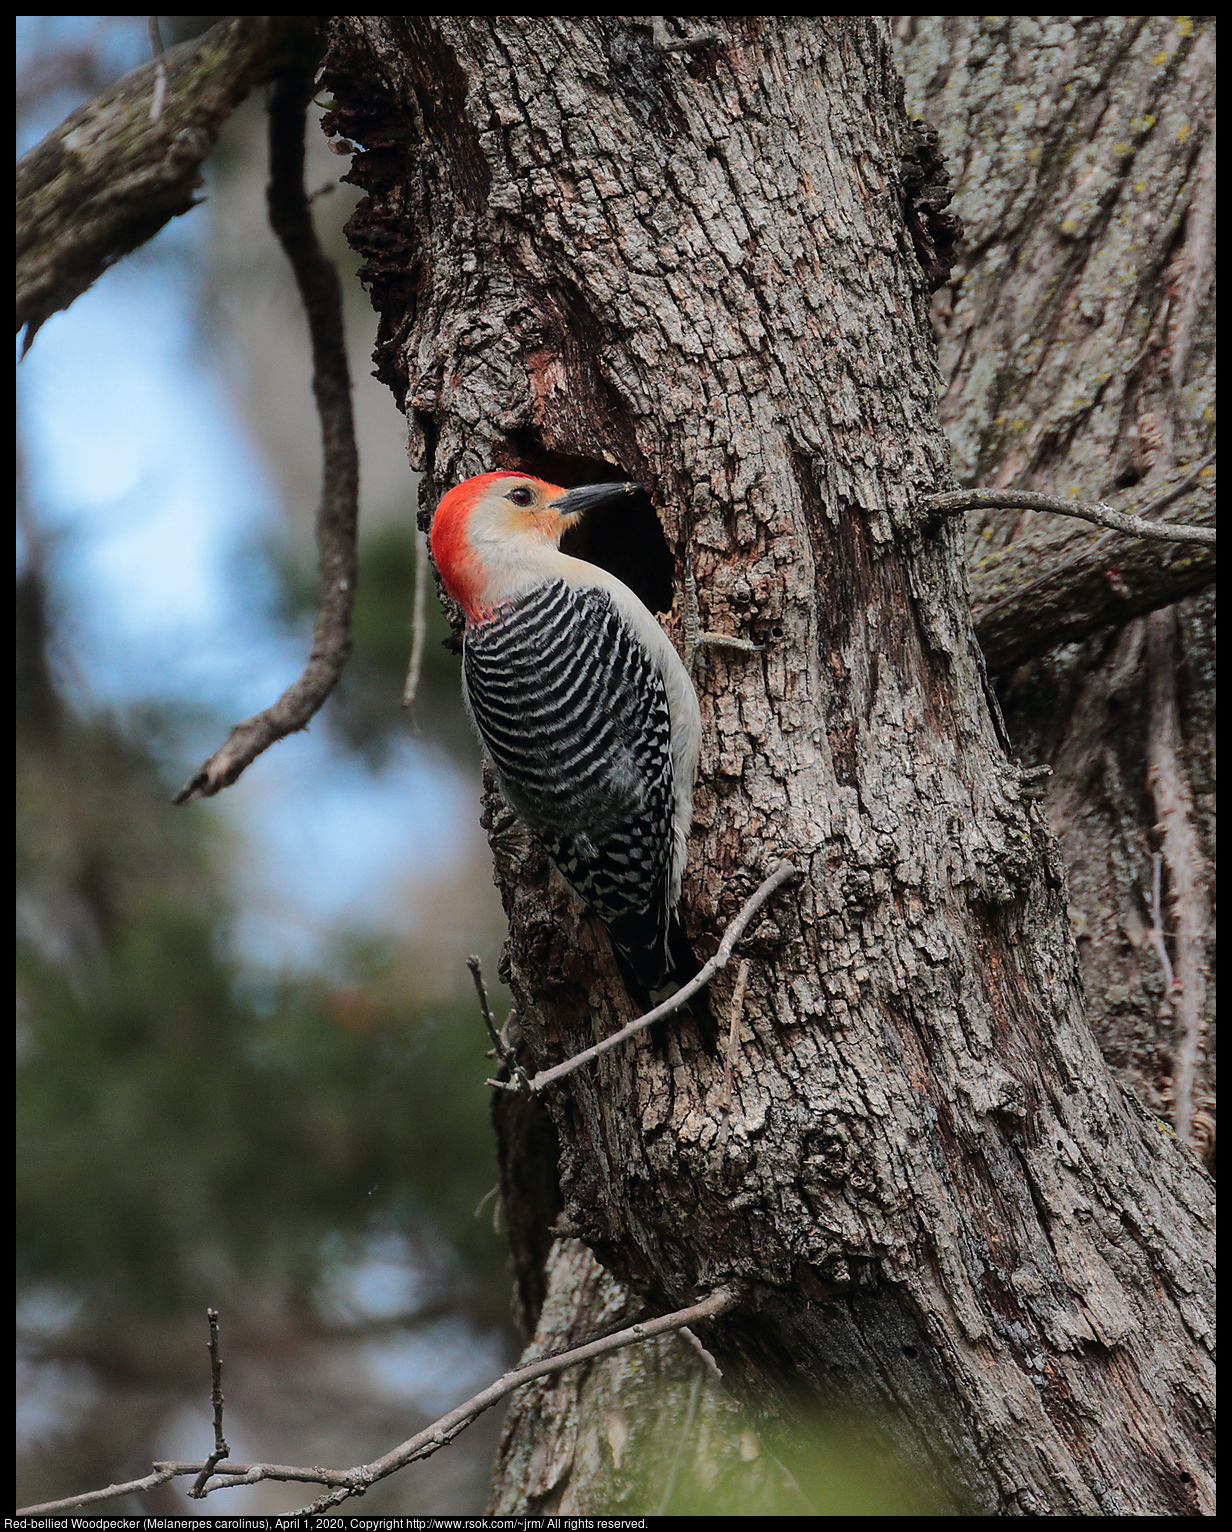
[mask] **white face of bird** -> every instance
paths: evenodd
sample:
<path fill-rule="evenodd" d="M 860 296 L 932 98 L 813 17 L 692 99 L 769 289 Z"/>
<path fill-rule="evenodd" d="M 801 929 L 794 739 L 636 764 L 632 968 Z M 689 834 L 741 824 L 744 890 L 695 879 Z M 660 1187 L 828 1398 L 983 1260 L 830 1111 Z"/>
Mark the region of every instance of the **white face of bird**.
<path fill-rule="evenodd" d="M 497 472 L 472 478 L 447 493 L 438 506 L 432 528 L 432 552 L 447 589 L 474 620 L 493 604 L 523 588 L 553 576 L 553 559 L 559 559 L 558 547 L 562 533 L 592 507 L 632 494 L 642 487 L 629 483 L 586 485 L 567 490 L 530 476 Z"/>
<path fill-rule="evenodd" d="M 582 509 L 569 509 L 562 503 L 569 493 L 559 487 L 531 477 L 505 477 L 490 485 L 471 505 L 468 520 L 468 533 L 472 547 L 495 550 L 506 543 L 521 547 L 529 540 L 558 546 L 564 530 L 580 518 Z"/>

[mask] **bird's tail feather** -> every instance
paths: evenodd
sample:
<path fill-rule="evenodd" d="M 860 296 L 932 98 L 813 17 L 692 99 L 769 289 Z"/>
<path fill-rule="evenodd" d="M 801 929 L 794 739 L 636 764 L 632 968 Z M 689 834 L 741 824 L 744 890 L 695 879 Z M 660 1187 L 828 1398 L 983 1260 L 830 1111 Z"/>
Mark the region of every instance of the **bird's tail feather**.
<path fill-rule="evenodd" d="M 696 959 L 679 919 L 674 912 L 668 918 L 665 934 L 662 923 L 655 921 L 648 931 L 630 916 L 614 920 L 608 927 L 616 960 L 630 997 L 643 1013 L 668 998 L 697 974 L 702 966 Z M 684 1004 L 697 1024 L 706 1052 L 717 1055 L 717 1032 L 709 1004 L 708 986 L 704 986 Z M 664 1018 L 651 1029 L 661 1050 L 664 1046 L 671 1017 Z"/>

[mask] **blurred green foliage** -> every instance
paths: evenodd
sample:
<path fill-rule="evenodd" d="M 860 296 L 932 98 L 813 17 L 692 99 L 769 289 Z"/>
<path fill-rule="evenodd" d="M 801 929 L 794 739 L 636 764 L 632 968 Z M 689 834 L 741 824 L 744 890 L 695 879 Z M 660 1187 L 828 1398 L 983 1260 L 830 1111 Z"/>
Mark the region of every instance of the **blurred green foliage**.
<path fill-rule="evenodd" d="M 178 811 L 133 720 L 78 716 L 57 693 L 46 662 L 47 630 L 41 581 L 29 571 L 18 591 L 18 1290 L 51 1285 L 83 1303 L 82 1326 L 101 1316 L 197 1317 L 206 1303 L 305 1310 L 337 1259 L 375 1229 L 432 1230 L 470 1270 L 469 1300 L 489 1319 L 506 1304 L 502 1246 L 473 1209 L 497 1179 L 487 1105 L 483 1035 L 471 1003 L 427 1004 L 380 943 L 356 944 L 338 954 L 333 977 L 262 979 L 244 973 L 228 952 L 229 906 L 223 878 L 226 850 L 201 807 Z"/>
<path fill-rule="evenodd" d="M 186 740 L 206 732 L 187 707 L 132 707 L 119 716 L 68 700 L 49 661 L 72 625 L 48 610 L 42 558 L 58 558 L 67 544 L 36 525 L 19 472 L 18 500 L 31 561 L 17 587 L 18 834 L 17 1269 L 21 1422 L 29 1430 L 19 1462 L 20 1498 L 41 1500 L 145 1473 L 185 1402 L 204 1399 L 204 1307 L 224 1310 L 224 1356 L 249 1362 L 249 1395 L 233 1402 L 241 1420 L 275 1422 L 284 1385 L 292 1396 L 344 1330 L 348 1368 L 365 1378 L 367 1348 L 447 1314 L 463 1348 L 507 1320 L 506 1246 L 479 1205 L 496 1183 L 483 1031 L 459 951 L 337 933 L 312 973 L 258 974 L 235 958 L 232 886 L 240 852 L 215 805 L 172 808 L 170 795 L 187 771 Z M 284 258 L 264 223 L 265 115 L 257 96 L 229 122 L 210 169 L 209 210 L 179 228 L 181 242 L 146 247 L 137 261 L 186 263 L 175 275 L 195 312 L 200 346 L 260 388 L 258 357 L 290 372 L 304 324 L 292 293 L 286 315 L 267 293 L 290 282 Z M 427 646 L 419 704 L 409 717 L 399 704 L 410 645 L 415 549 L 410 522 L 365 536 L 348 679 L 324 715 L 336 741 L 378 766 L 407 732 L 421 733 L 470 766 L 479 758 L 461 706 L 457 659 L 439 646 L 448 631 L 429 580 Z M 101 18 L 74 31 L 47 27 L 43 63 L 55 97 L 23 100 L 50 125 L 109 78 L 149 57 L 142 18 Z M 378 1413 L 343 1408 L 326 1388 L 303 1407 L 306 1418 L 354 1427 L 357 1440 L 340 1445 L 304 1431 L 296 1438 L 305 1455 L 367 1453 L 392 1430 Z M 310 628 L 317 576 L 270 549 L 281 617 L 297 630 Z M 257 444 L 301 454 L 316 430 L 305 363 L 301 417 L 279 396 Z M 351 1280 L 365 1266 L 413 1264 L 420 1280 L 394 1289 L 414 1313 L 366 1307 Z M 323 239 L 347 272 L 358 263 L 343 237 L 347 192 L 318 201 Z M 454 919 L 447 892 L 434 889 L 434 913 L 455 943 L 475 943 L 473 909 Z M 208 275 L 242 289 L 224 319 L 203 309 Z M 171 47 L 219 18 L 162 18 L 162 42 Z M 168 1488 L 110 1511 L 182 1511 L 181 1495 Z M 252 1388 L 259 1360 L 275 1353 L 268 1398 Z M 350 283 L 347 303 L 373 320 L 361 287 Z M 207 744 L 221 738 L 230 719 L 212 719 Z M 482 1485 L 466 1489 L 461 1508 L 478 1507 Z"/>
<path fill-rule="evenodd" d="M 772 1456 L 764 1441 L 748 1430 L 738 1431 L 736 1421 L 725 1422 L 729 1435 L 714 1431 L 709 1442 L 697 1444 L 677 1473 L 670 1499 L 664 1502 L 661 1478 L 652 1478 L 643 1496 L 629 1496 L 630 1513 L 700 1516 L 920 1516 L 957 1514 L 954 1505 L 932 1480 L 913 1473 L 911 1465 L 899 1454 L 864 1437 L 851 1420 L 818 1421 L 798 1427 L 788 1451 Z"/>
<path fill-rule="evenodd" d="M 913 1463 L 893 1442 L 882 1421 L 863 1420 L 851 1409 L 795 1420 L 790 1431 L 781 1423 L 750 1443 L 750 1432 L 730 1438 L 725 1456 L 711 1447 L 706 1459 L 698 1461 L 672 1497 L 669 1509 L 673 1515 L 698 1515 L 931 1516 L 961 1513 L 950 1486 L 937 1477 L 937 1465 Z"/>

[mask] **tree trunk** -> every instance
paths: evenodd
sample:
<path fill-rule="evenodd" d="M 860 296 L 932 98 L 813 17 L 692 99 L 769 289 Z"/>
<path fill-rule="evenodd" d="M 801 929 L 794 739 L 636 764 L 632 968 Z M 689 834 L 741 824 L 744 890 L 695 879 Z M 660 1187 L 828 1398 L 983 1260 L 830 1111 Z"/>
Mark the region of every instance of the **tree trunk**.
<path fill-rule="evenodd" d="M 554 1249 L 536 1344 L 571 1342 L 630 1302 L 666 1310 L 733 1283 L 743 1304 L 703 1337 L 734 1387 L 767 1422 L 860 1404 L 867 1433 L 908 1459 L 933 1508 L 987 1512 L 1175 1514 L 1210 1509 L 1211 1188 L 1192 1155 L 1109 1077 L 1088 1026 L 1058 846 L 1003 745 L 970 620 L 961 528 L 928 526 L 920 498 L 951 483 L 924 269 L 935 251 L 905 207 L 904 157 L 916 155 L 886 28 L 866 18 L 721 18 L 715 41 L 666 36 L 662 18 L 335 17 L 325 77 L 338 102 L 332 126 L 360 146 L 351 177 L 369 193 L 350 226 L 381 321 L 376 362 L 407 412 L 413 459 L 434 495 L 469 474 L 509 464 L 570 484 L 623 475 L 646 485 L 655 514 L 586 529 L 577 552 L 620 568 L 661 609 L 692 567 L 702 627 L 765 642 L 762 655 L 710 651 L 698 675 L 705 737 L 683 910 L 703 957 L 768 867 L 788 854 L 801 872 L 757 920 L 738 951 L 751 962 L 729 1079 L 682 1021 L 664 1059 L 646 1036 L 565 1080 L 545 1100 L 559 1143 L 561 1222 L 626 1290 L 621 1300 L 575 1245 Z M 529 1059 L 553 1063 L 614 1029 L 630 1013 L 601 929 L 564 889 L 538 846 L 490 793 L 484 808 L 511 928 L 506 960 Z M 507 1511 L 596 1505 L 618 1459 L 620 1392 L 590 1389 L 592 1420 L 545 1407 L 542 1387 L 511 1407 L 492 1502 Z M 733 965 L 711 987 L 724 1030 L 736 980 Z M 681 638 L 679 602 L 663 618 Z"/>
<path fill-rule="evenodd" d="M 1092 16 L 1071 18 L 902 18 L 896 29 L 909 110 L 934 122 L 950 159 L 969 240 L 953 280 L 933 303 L 946 389 L 941 410 L 962 482 L 1114 500 L 1137 511 L 1214 447 L 1214 20 L 1177 17 Z M 1087 988 L 1088 1017 L 1117 1076 L 1207 1158 L 1214 1147 L 1213 981 L 1214 793 L 1214 568 L 1177 545 L 1167 553 L 1029 512 L 987 512 L 967 518 L 977 621 L 1013 737 L 1026 759 L 1054 766 L 1046 804 L 1065 856 Z M 1201 503 L 1209 488 L 1190 495 L 1166 512 L 1182 520 L 1214 519 Z M 1159 609 L 1202 587 L 1170 614 Z"/>

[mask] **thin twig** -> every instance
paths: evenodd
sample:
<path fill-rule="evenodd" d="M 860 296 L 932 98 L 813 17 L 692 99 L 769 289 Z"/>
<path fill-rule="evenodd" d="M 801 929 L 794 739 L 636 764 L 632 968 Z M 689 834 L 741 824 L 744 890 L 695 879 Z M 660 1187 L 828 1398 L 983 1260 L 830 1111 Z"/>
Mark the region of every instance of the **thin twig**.
<path fill-rule="evenodd" d="M 511 1009 L 502 1028 L 498 1032 L 491 1011 L 479 957 L 471 954 L 467 960 L 467 966 L 471 973 L 479 1001 L 482 1016 L 493 1046 L 488 1051 L 488 1056 L 497 1058 L 509 1071 L 511 1081 L 502 1084 L 524 1096 L 529 1096 L 528 1076 L 518 1062 L 515 1049 L 508 1039 L 508 1028 L 516 1012 Z"/>
<path fill-rule="evenodd" d="M 1165 998 L 1170 1001 L 1172 996 L 1173 972 L 1164 937 L 1161 897 L 1162 867 L 1163 859 L 1161 852 L 1152 852 L 1152 888 L 1150 905 L 1152 926 L 1148 933 L 1160 964 L 1164 980 Z"/>
<path fill-rule="evenodd" d="M 685 1417 L 681 1426 L 675 1451 L 657 1513 L 660 1517 L 666 1515 L 674 1493 L 679 1469 L 694 1421 L 702 1379 L 702 1372 L 695 1372 L 692 1379 Z"/>
<path fill-rule="evenodd" d="M 722 1381 L 723 1375 L 714 1356 L 704 1345 L 689 1326 L 682 1326 L 679 1331 L 680 1335 L 702 1360 L 706 1370 L 715 1381 Z"/>
<path fill-rule="evenodd" d="M 699 647 L 723 648 L 744 653 L 764 653 L 767 646 L 749 639 L 703 630 L 697 633 L 696 640 Z"/>
<path fill-rule="evenodd" d="M 730 961 L 733 947 L 757 911 L 779 887 L 796 875 L 797 869 L 789 860 L 783 859 L 747 901 L 725 932 L 718 950 L 696 976 L 665 1001 L 610 1036 L 557 1065 L 539 1072 L 527 1082 L 526 1089 L 532 1094 L 536 1094 L 619 1045 L 680 1007 Z M 507 1082 L 490 1079 L 486 1083 L 497 1088 L 510 1090 L 519 1088 Z"/>
<path fill-rule="evenodd" d="M 418 692 L 425 646 L 426 625 L 427 556 L 424 535 L 417 530 L 415 541 L 416 556 L 412 624 L 412 645 L 402 699 L 402 706 L 408 710 L 413 706 Z"/>
<path fill-rule="evenodd" d="M 142 1478 L 50 1502 L 23 1508 L 15 1512 L 17 1516 L 49 1515 L 129 1494 L 145 1492 L 178 1477 L 197 1476 L 205 1465 L 203 1461 L 161 1461 L 154 1464 L 152 1473 Z M 221 1472 L 216 1473 L 207 1493 L 244 1484 L 270 1480 L 324 1484 L 347 1483 L 353 1470 L 337 1470 L 268 1463 L 252 1464 L 229 1462 Z"/>
<path fill-rule="evenodd" d="M 732 1064 L 739 1039 L 739 1026 L 743 1011 L 745 994 L 750 963 L 748 959 L 743 959 L 739 968 L 730 1009 L 729 1032 L 724 1062 L 724 1081 L 721 1108 L 725 1116 L 729 1112 L 732 1080 Z"/>
<path fill-rule="evenodd" d="M 485 983 L 482 974 L 481 960 L 478 955 L 472 954 L 466 960 L 466 965 L 472 976 L 479 1002 L 482 1017 L 492 1043 L 495 1056 L 504 1058 L 503 1046 L 491 1011 Z"/>
<path fill-rule="evenodd" d="M 500 1202 L 501 1188 L 498 1180 L 482 1197 L 473 1212 L 472 1217 L 477 1220 L 482 1216 L 484 1210 L 489 1202 L 495 1202 L 493 1221 L 493 1230 L 499 1236 L 501 1231 L 500 1226 Z"/>
<path fill-rule="evenodd" d="M 412 1462 L 427 1458 L 449 1443 L 486 1410 L 525 1383 L 690 1325 L 715 1319 L 736 1306 L 737 1294 L 723 1287 L 704 1300 L 683 1309 L 632 1326 L 574 1348 L 515 1367 L 479 1393 L 375 1461 L 346 1470 L 301 1467 L 266 1463 L 228 1465 L 207 1492 L 270 1480 L 314 1483 L 337 1487 L 298 1514 L 317 1515 L 350 1497 L 364 1494 L 370 1486 Z M 200 1474 L 204 1463 L 162 1462 L 146 1478 L 19 1510 L 18 1516 L 47 1515 L 150 1488 L 176 1477 Z"/>
<path fill-rule="evenodd" d="M 167 80 L 166 64 L 163 55 L 164 50 L 157 16 L 147 16 L 147 33 L 155 62 L 154 83 L 149 117 L 151 124 L 156 124 L 160 121 L 166 94 Z"/>
<path fill-rule="evenodd" d="M 220 1451 L 223 1456 L 227 1456 L 227 1446 L 223 1432 L 223 1412 L 225 1400 L 222 1390 L 222 1366 L 219 1341 L 219 1313 L 212 1308 L 206 1311 L 211 1335 L 207 1347 L 211 1361 L 211 1398 L 216 1450 Z"/>
<path fill-rule="evenodd" d="M 321 427 L 323 454 L 322 493 L 316 519 L 320 580 L 312 650 L 302 675 L 272 706 L 235 726 L 222 746 L 209 758 L 174 799 L 181 804 L 212 795 L 234 782 L 248 765 L 277 740 L 306 727 L 337 683 L 351 648 L 350 623 L 356 576 L 356 539 L 358 504 L 358 468 L 339 282 L 335 268 L 320 249 L 304 190 L 303 171 L 306 104 L 311 91 L 311 71 L 299 68 L 280 77 L 269 102 L 270 181 L 268 195 L 270 221 L 294 269 L 311 334 L 314 360 L 313 388 Z"/>
<path fill-rule="evenodd" d="M 217 1311 L 211 1308 L 206 1311 L 209 1328 L 209 1339 L 207 1343 L 211 1366 L 211 1396 L 215 1445 L 214 1449 L 188 1493 L 190 1498 L 201 1499 L 206 1495 L 206 1485 L 218 1463 L 229 1457 L 229 1449 L 223 1433 L 223 1419 L 224 1397 L 221 1384 L 222 1367 L 219 1343 L 219 1316 Z"/>
<path fill-rule="evenodd" d="M 135 1493 L 142 1493 L 157 1488 L 175 1478 L 190 1473 L 196 1474 L 204 1464 L 165 1463 L 144 1477 L 120 1484 L 113 1483 L 104 1489 L 86 1492 L 59 1500 L 20 1508 L 14 1514 L 19 1517 L 51 1515 Z"/>
<path fill-rule="evenodd" d="M 1130 515 L 1106 505 L 1072 501 L 1026 491 L 993 489 L 956 491 L 924 497 L 924 504 L 936 514 L 957 515 L 969 510 L 1011 508 L 1055 513 L 1084 520 L 1132 536 L 1168 542 L 1192 543 L 1216 546 L 1216 528 L 1147 521 L 1140 515 Z M 1213 453 L 1195 467 L 1186 480 L 1146 507 L 1146 511 L 1158 511 L 1187 491 L 1214 459 Z"/>
<path fill-rule="evenodd" d="M 372 1464 L 353 1471 L 357 1487 L 348 1493 L 363 1493 L 369 1485 L 413 1461 L 427 1457 L 454 1438 L 481 1413 L 524 1384 L 624 1348 L 692 1324 L 716 1318 L 735 1306 L 736 1293 L 725 1287 L 699 1303 L 653 1320 L 641 1322 L 608 1336 L 513 1369 L 477 1395 Z M 305 1508 L 306 1514 L 317 1514 L 347 1497 L 336 1492 Z"/>

